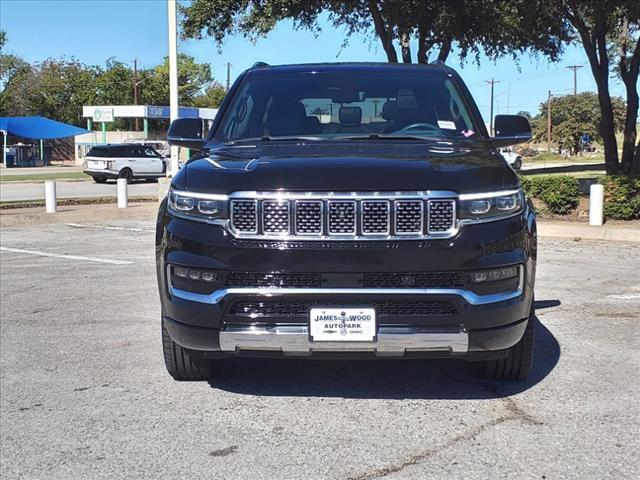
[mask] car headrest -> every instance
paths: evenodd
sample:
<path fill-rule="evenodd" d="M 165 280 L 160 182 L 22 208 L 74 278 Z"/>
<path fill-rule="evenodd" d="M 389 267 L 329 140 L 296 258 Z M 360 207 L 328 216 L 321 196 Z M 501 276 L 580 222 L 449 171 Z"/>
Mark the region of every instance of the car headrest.
<path fill-rule="evenodd" d="M 397 119 L 397 105 L 396 101 L 388 100 L 383 105 L 380 115 L 383 119 L 389 121 Z"/>
<path fill-rule="evenodd" d="M 339 120 L 342 125 L 360 125 L 362 118 L 362 111 L 360 107 L 341 107 L 339 111 Z"/>

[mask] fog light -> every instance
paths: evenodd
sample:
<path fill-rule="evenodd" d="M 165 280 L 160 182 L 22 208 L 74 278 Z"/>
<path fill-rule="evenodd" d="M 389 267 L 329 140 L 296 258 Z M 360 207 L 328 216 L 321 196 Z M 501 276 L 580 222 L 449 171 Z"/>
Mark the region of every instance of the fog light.
<path fill-rule="evenodd" d="M 519 273 L 519 268 L 520 267 L 516 266 L 502 268 L 475 272 L 471 273 L 471 281 L 474 283 L 491 282 L 496 281 L 505 280 L 517 277 Z"/>
<path fill-rule="evenodd" d="M 205 271 L 198 269 L 193 269 L 186 267 L 174 265 L 172 268 L 173 274 L 177 277 L 190 280 L 197 281 L 202 281 L 210 283 L 217 281 L 219 277 L 218 273 L 210 271 Z"/>

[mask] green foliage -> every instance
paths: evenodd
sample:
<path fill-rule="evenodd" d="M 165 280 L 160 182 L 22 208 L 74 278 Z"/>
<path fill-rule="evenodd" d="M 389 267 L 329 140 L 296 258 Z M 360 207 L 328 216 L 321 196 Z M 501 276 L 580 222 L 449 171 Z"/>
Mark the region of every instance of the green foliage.
<path fill-rule="evenodd" d="M 207 87 L 204 93 L 193 98 L 192 105 L 196 107 L 205 108 L 218 108 L 222 102 L 226 94 L 225 88 L 221 84 L 214 82 L 211 86 Z"/>
<path fill-rule="evenodd" d="M 516 55 L 528 50 L 542 53 L 556 60 L 562 50 L 562 42 L 568 38 L 567 26 L 556 16 L 557 11 L 544 0 L 435 0 L 427 2 L 419 0 L 194 0 L 187 6 L 181 7 L 183 38 L 198 38 L 211 37 L 220 47 L 227 36 L 241 35 L 252 40 L 270 33 L 280 21 L 293 21 L 296 28 L 304 28 L 319 32 L 321 20 L 327 15 L 333 26 L 345 31 L 345 43 L 355 34 L 368 39 L 378 39 L 390 62 L 398 62 L 398 46 L 404 62 L 416 61 L 426 63 L 434 48 L 440 49 L 437 58 L 445 61 L 454 44 L 462 60 L 470 54 L 478 60 L 481 52 L 493 59 L 503 55 Z M 417 56 L 411 54 L 411 43 L 418 45 Z"/>
<path fill-rule="evenodd" d="M 640 177 L 612 176 L 606 176 L 598 180 L 604 185 L 604 214 L 606 218 L 626 220 L 636 219 L 640 219 Z"/>
<path fill-rule="evenodd" d="M 573 209 L 577 207 L 580 194 L 579 184 L 577 179 L 568 175 L 560 175 L 554 176 L 548 175 L 546 176 L 521 177 L 521 186 L 528 196 L 542 201 L 547 209 L 552 213 L 559 214 L 567 214 Z"/>
<path fill-rule="evenodd" d="M 0 116 L 22 116 L 39 115 L 67 123 L 83 126 L 82 105 L 124 105 L 133 104 L 134 74 L 130 65 L 110 58 L 103 67 L 85 65 L 74 59 L 49 59 L 32 65 L 15 56 L 0 54 Z M 181 53 L 178 57 L 179 97 L 180 105 L 217 107 L 224 96 L 224 90 L 218 83 L 212 83 L 210 64 L 197 63 L 193 57 Z M 161 65 L 138 72 L 138 104 L 169 105 L 169 77 L 168 58 Z M 126 128 L 126 120 L 121 119 L 107 125 L 111 129 Z"/>
<path fill-rule="evenodd" d="M 592 92 L 585 92 L 577 95 L 570 95 L 552 98 L 551 105 L 552 140 L 557 144 L 559 149 L 564 149 L 576 154 L 579 150 L 579 141 L 582 134 L 587 132 L 594 141 L 602 141 L 602 134 L 600 127 L 600 106 L 597 95 Z M 532 122 L 534 138 L 539 141 L 545 140 L 547 132 L 547 102 L 542 102 L 540 106 L 540 113 Z M 621 131 L 624 125 L 626 110 L 624 99 L 617 97 L 611 97 L 614 117 L 614 123 L 616 131 Z"/>

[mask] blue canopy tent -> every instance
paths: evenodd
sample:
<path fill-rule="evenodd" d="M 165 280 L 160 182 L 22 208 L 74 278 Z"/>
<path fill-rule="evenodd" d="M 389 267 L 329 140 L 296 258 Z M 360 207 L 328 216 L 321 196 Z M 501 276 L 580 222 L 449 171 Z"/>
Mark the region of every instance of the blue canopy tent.
<path fill-rule="evenodd" d="M 25 138 L 40 140 L 40 153 L 42 158 L 43 152 L 43 140 L 48 139 L 56 139 L 74 136 L 89 132 L 87 130 L 71 125 L 38 116 L 30 117 L 0 117 L 0 130 L 3 134 L 3 162 L 6 166 L 6 158 L 7 136 L 10 134 Z"/>

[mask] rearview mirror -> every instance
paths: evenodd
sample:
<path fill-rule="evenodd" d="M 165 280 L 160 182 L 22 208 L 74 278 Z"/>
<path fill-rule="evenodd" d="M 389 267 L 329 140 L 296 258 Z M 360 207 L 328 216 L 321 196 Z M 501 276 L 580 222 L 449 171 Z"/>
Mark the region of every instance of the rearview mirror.
<path fill-rule="evenodd" d="M 502 147 L 526 142 L 532 139 L 531 127 L 527 118 L 519 115 L 496 115 L 494 123 L 495 136 L 493 138 L 494 147 Z"/>
<path fill-rule="evenodd" d="M 180 118 L 173 121 L 170 126 L 167 139 L 170 145 L 184 147 L 192 149 L 201 150 L 204 145 L 202 120 L 198 118 Z"/>

